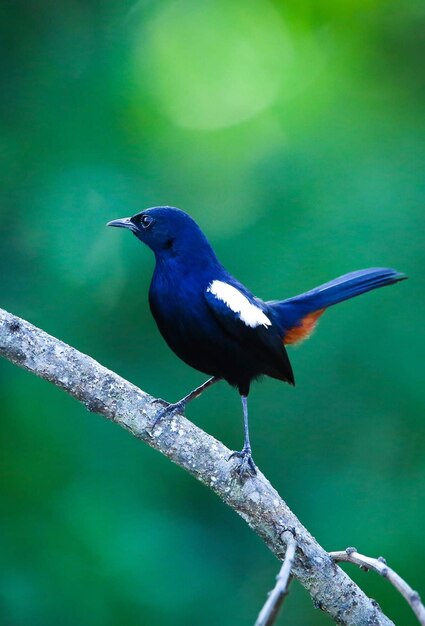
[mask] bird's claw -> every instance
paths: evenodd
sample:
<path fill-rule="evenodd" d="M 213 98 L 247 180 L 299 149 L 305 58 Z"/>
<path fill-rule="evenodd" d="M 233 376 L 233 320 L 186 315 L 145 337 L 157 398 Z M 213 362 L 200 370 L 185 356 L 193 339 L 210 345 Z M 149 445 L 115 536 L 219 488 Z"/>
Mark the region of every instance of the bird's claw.
<path fill-rule="evenodd" d="M 155 416 L 155 418 L 151 428 L 152 432 L 159 422 L 165 417 L 170 417 L 176 413 L 184 413 L 185 406 L 186 402 L 180 401 L 176 403 L 171 403 L 161 409 Z"/>
<path fill-rule="evenodd" d="M 241 460 L 235 468 L 236 472 L 240 478 L 247 477 L 251 477 L 256 475 L 257 469 L 252 457 L 251 450 L 248 448 L 244 448 L 240 451 L 234 452 L 230 455 L 228 460 L 236 458 Z"/>

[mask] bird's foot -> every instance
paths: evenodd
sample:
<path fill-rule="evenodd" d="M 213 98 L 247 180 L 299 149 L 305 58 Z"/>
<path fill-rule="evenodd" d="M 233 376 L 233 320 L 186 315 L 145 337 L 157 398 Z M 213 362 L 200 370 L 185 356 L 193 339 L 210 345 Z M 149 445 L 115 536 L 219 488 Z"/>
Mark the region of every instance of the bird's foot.
<path fill-rule="evenodd" d="M 173 415 L 177 413 L 184 413 L 186 402 L 182 400 L 178 401 L 180 402 L 167 404 L 166 406 L 161 408 L 155 416 L 151 429 L 152 432 L 154 429 L 162 419 L 166 417 L 169 418 Z"/>
<path fill-rule="evenodd" d="M 230 455 L 228 460 L 235 458 L 239 459 L 239 462 L 235 469 L 236 472 L 240 478 L 256 476 L 257 469 L 252 457 L 251 450 L 252 449 L 244 447 L 241 451 L 234 452 Z"/>

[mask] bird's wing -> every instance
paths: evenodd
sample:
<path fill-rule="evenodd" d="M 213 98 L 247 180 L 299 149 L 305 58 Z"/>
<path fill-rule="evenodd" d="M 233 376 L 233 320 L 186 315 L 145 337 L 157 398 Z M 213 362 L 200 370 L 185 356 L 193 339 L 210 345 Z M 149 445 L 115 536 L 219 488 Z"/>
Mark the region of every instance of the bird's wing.
<path fill-rule="evenodd" d="M 261 307 L 262 302 L 256 299 L 245 291 L 226 281 L 220 280 L 213 280 L 207 288 L 205 294 L 207 302 L 212 309 L 215 315 L 219 315 L 221 320 L 235 329 L 239 332 L 244 329 L 253 329 L 261 327 L 267 328 L 272 326 L 272 322 L 266 314 L 265 307 Z"/>
<path fill-rule="evenodd" d="M 249 350 L 252 355 L 253 351 L 264 365 L 263 373 L 293 383 L 293 375 L 291 366 L 283 344 L 280 332 L 268 314 L 267 305 L 260 300 L 255 298 L 240 285 L 221 280 L 214 280 L 209 285 L 205 292 L 206 301 L 213 315 L 225 332 L 235 339 Z"/>

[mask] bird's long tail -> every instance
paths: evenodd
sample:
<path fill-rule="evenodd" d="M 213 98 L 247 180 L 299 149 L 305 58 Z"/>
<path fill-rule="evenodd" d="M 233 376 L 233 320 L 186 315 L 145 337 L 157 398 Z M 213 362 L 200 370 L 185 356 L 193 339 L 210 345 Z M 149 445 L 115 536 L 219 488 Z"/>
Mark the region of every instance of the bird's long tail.
<path fill-rule="evenodd" d="M 320 316 L 326 308 L 333 305 L 371 290 L 396 283 L 408 277 L 390 268 L 370 268 L 349 273 L 344 275 L 302 294 L 283 301 L 274 301 L 268 303 L 283 331 L 285 344 L 295 343 L 308 337 L 313 330 Z"/>

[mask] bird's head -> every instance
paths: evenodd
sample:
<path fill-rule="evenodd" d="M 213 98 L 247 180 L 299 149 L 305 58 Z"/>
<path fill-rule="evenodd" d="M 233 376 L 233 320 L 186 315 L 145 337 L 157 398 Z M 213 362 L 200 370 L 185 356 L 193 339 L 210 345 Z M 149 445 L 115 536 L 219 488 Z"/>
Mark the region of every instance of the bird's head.
<path fill-rule="evenodd" d="M 142 211 L 130 217 L 111 221 L 106 225 L 111 226 L 125 228 L 129 230 L 139 239 L 154 251 L 156 255 L 169 252 L 186 251 L 205 246 L 210 247 L 209 243 L 196 223 L 188 214 L 181 210 L 173 207 L 154 207 Z"/>

